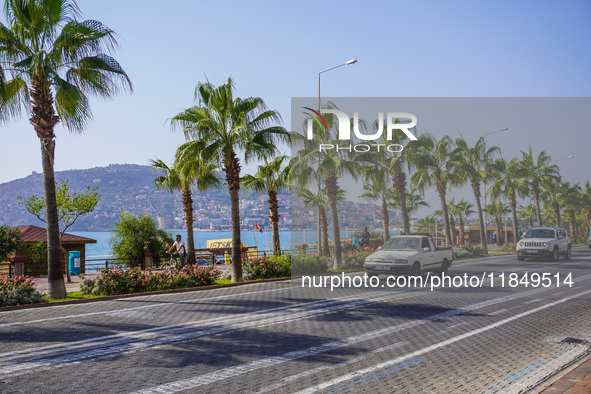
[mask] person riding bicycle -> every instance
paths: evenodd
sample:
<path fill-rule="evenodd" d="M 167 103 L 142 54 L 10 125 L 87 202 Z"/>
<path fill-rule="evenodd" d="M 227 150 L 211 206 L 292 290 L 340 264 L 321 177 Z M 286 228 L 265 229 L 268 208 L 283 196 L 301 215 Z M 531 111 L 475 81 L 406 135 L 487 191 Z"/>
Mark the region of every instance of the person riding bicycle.
<path fill-rule="evenodd" d="M 167 251 L 169 253 L 174 249 L 176 248 L 176 252 L 172 256 L 176 258 L 179 257 L 180 259 L 181 266 L 184 266 L 187 254 L 185 244 L 181 237 L 182 236 L 177 234 L 176 236 L 176 240 L 174 243 Z"/>

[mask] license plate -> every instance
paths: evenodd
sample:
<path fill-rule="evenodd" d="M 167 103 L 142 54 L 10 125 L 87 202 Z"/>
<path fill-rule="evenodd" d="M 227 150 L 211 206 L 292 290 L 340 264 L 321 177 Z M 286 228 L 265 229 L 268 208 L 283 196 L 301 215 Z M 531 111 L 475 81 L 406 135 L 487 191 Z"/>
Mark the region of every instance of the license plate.
<path fill-rule="evenodd" d="M 374 266 L 374 269 L 377 270 L 389 270 L 390 267 L 389 266 L 385 266 L 377 265 L 379 266 Z"/>
<path fill-rule="evenodd" d="M 536 250 L 526 250 L 526 253 L 531 254 L 536 254 L 539 252 Z"/>

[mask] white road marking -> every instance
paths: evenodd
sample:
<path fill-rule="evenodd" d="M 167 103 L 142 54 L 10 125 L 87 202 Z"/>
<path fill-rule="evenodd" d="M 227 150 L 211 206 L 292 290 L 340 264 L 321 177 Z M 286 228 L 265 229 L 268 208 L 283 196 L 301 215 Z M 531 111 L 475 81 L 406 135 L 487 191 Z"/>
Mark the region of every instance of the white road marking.
<path fill-rule="evenodd" d="M 442 319 L 529 295 L 516 293 L 512 295 L 478 303 L 459 309 L 455 309 L 425 317 L 421 320 L 416 320 L 368 332 L 364 334 L 330 342 L 324 345 L 316 346 L 275 356 L 253 361 L 202 375 L 198 377 L 179 380 L 135 392 L 134 394 L 169 393 L 189 390 L 226 379 L 302 358 L 331 351 L 349 345 L 407 329 Z M 431 346 L 384 363 L 349 374 L 303 391 L 307 393 L 312 393 L 365 373 L 375 371 L 389 365 L 394 364 L 457 341 L 488 330 L 538 311 L 586 294 L 591 292 L 591 290 L 531 310 L 501 321 L 450 339 Z M 545 288 L 541 288 L 526 293 L 540 292 Z"/>

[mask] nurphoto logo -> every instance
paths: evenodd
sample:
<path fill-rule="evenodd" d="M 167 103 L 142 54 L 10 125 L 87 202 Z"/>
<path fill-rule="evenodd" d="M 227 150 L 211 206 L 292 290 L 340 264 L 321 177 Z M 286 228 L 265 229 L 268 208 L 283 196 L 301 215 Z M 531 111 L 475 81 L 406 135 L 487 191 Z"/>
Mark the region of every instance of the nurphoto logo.
<path fill-rule="evenodd" d="M 307 120 L 307 132 L 306 136 L 308 140 L 314 139 L 313 126 L 313 122 L 316 122 L 321 129 L 328 131 L 329 127 L 323 114 L 333 114 L 338 122 L 338 140 L 346 140 L 351 141 L 351 120 L 345 112 L 335 109 L 321 109 L 318 111 L 308 107 L 302 107 L 312 112 L 306 113 L 309 117 Z M 409 140 L 417 140 L 417 138 L 410 130 L 417 125 L 417 119 L 415 115 L 409 113 L 397 112 L 388 112 L 386 115 L 386 141 L 392 141 L 393 137 L 394 131 L 400 131 L 404 133 Z M 401 152 L 404 147 L 399 144 L 389 144 L 379 143 L 369 144 L 365 143 L 343 146 L 327 143 L 321 143 L 319 146 L 319 151 L 332 149 L 359 152 L 367 152 L 375 148 L 378 152 L 382 149 L 392 152 Z M 375 141 L 382 138 L 384 129 L 384 112 L 378 112 L 377 130 L 372 134 L 363 134 L 359 128 L 359 117 L 358 112 L 354 112 L 352 125 L 354 136 L 361 141 Z M 395 123 L 401 119 L 407 119 L 411 121 L 402 123 Z"/>

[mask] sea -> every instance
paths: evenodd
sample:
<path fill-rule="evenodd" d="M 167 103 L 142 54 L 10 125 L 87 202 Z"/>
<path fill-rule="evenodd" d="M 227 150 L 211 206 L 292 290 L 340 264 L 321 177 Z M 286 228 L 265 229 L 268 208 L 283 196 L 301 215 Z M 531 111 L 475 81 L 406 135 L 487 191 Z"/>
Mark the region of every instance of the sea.
<path fill-rule="evenodd" d="M 86 244 L 86 259 L 113 257 L 113 253 L 109 242 L 113 235 L 113 232 L 94 232 L 70 231 L 69 233 L 80 236 L 97 240 L 97 244 Z M 297 244 L 315 244 L 317 236 L 316 230 L 302 230 L 298 231 L 279 231 L 281 246 L 283 250 L 289 250 L 294 249 Z M 245 231 L 241 233 L 241 241 L 243 245 L 251 247 L 257 246 L 259 251 L 272 251 L 272 240 L 271 232 L 266 231 L 260 232 Z M 206 248 L 207 240 L 224 239 L 231 238 L 231 231 L 194 231 L 194 237 L 195 249 L 201 249 Z M 169 232 L 172 237 L 179 233 L 185 242 L 187 232 L 171 230 Z M 352 236 L 353 231 L 349 230 L 341 231 L 341 238 L 348 238 Z M 329 238 L 333 234 L 329 232 Z"/>

